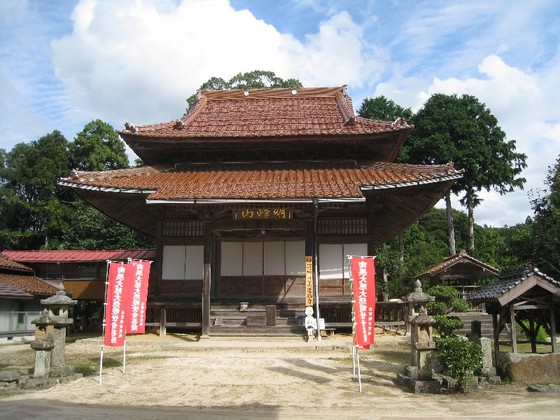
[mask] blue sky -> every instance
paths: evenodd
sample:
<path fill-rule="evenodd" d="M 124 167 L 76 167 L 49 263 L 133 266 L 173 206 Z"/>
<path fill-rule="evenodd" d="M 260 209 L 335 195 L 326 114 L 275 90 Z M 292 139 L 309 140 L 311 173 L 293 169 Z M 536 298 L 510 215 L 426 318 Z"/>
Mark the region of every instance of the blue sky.
<path fill-rule="evenodd" d="M 532 214 L 527 192 L 542 188 L 546 172 L 560 154 L 560 2 L 553 0 L 472 0 L 468 1 L 376 0 L 109 0 L 4 0 L 0 4 L 0 147 L 9 150 L 17 143 L 31 141 L 58 129 L 71 141 L 87 122 L 99 118 L 120 129 L 125 121 L 143 124 L 174 120 L 184 113 L 187 97 L 213 75 L 227 79 L 237 73 L 257 69 L 274 71 L 279 77 L 299 79 L 306 86 L 336 86 L 347 84 L 356 109 L 366 97 L 384 95 L 404 107 L 418 110 L 433 93 L 473 94 L 494 113 L 509 140 L 516 140 L 518 151 L 528 154 L 527 183 L 524 189 L 502 196 L 491 192 L 482 194 L 483 203 L 475 209 L 476 223 L 495 226 L 514 225 Z"/>

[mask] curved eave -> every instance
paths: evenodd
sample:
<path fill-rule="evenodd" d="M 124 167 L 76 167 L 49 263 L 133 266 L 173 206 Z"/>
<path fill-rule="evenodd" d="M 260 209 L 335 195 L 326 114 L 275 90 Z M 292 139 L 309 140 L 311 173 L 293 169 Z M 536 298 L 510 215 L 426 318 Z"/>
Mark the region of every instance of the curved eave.
<path fill-rule="evenodd" d="M 367 191 L 388 190 L 398 188 L 403 188 L 415 186 L 424 185 L 443 183 L 450 181 L 454 181 L 461 178 L 463 176 L 460 172 L 459 174 L 455 174 L 437 178 L 399 183 L 380 185 L 369 185 L 361 186 L 360 188 L 363 192 Z"/>
<path fill-rule="evenodd" d="M 361 186 L 362 196 L 347 198 L 326 197 L 304 198 L 250 199 L 176 199 L 152 200 L 148 198 L 153 190 L 144 190 L 87 186 L 61 180 L 60 184 L 73 189 L 94 207 L 113 219 L 153 237 L 161 214 L 158 210 L 162 205 L 182 205 L 194 212 L 205 206 L 240 206 L 248 204 L 279 204 L 312 205 L 317 204 L 329 209 L 329 203 L 344 203 L 356 206 L 361 206 L 363 214 L 368 216 L 372 225 L 370 239 L 373 244 L 379 245 L 395 237 L 426 213 L 439 201 L 461 175 L 457 174 L 434 179 L 379 186 Z M 344 210 L 338 215 L 344 217 Z"/>
<path fill-rule="evenodd" d="M 158 217 L 150 211 L 146 203 L 146 197 L 154 191 L 150 190 L 132 189 L 84 185 L 61 180 L 58 184 L 72 189 L 82 198 L 92 206 L 108 217 L 133 229 L 153 237 L 155 236 Z"/>

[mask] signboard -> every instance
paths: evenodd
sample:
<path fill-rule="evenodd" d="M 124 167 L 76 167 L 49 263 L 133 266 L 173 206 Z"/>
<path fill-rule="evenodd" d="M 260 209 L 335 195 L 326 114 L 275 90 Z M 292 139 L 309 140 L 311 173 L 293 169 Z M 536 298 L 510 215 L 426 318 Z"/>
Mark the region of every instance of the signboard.
<path fill-rule="evenodd" d="M 125 337 L 125 308 L 128 306 L 127 293 L 125 293 L 125 281 L 128 264 L 116 263 L 109 263 L 107 298 L 105 312 L 105 329 L 104 344 L 107 346 L 123 346 Z"/>
<path fill-rule="evenodd" d="M 291 210 L 284 208 L 250 208 L 246 209 L 234 210 L 233 216 L 235 220 L 257 220 L 278 219 L 276 220 L 285 219 L 291 219 L 292 217 Z"/>
<path fill-rule="evenodd" d="M 314 302 L 313 283 L 313 271 L 312 256 L 306 256 L 305 267 L 305 304 L 307 307 L 312 306 Z"/>
<path fill-rule="evenodd" d="M 126 293 L 129 298 L 127 303 L 128 305 L 125 312 L 125 321 L 126 333 L 131 334 L 141 334 L 145 333 L 146 306 L 150 268 L 150 262 L 146 261 L 131 261 L 126 272 L 125 287 L 126 285 Z"/>
<path fill-rule="evenodd" d="M 375 311 L 376 298 L 375 281 L 375 270 L 374 257 L 350 257 L 351 279 L 351 284 L 353 300 L 354 332 L 354 345 L 359 349 L 369 349 L 370 345 L 374 343 Z"/>

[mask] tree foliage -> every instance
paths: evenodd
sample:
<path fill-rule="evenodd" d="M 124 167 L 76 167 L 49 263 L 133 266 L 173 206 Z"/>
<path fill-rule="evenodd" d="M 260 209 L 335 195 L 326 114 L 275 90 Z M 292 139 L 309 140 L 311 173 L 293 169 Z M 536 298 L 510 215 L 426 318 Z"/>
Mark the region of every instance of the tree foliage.
<path fill-rule="evenodd" d="M 201 91 L 244 89 L 259 89 L 282 88 L 302 88 L 303 86 L 299 80 L 291 78 L 285 80 L 279 77 L 272 71 L 256 70 L 244 73 L 239 73 L 227 81 L 219 77 L 212 77 L 201 85 L 199 89 Z M 197 94 L 193 94 L 187 99 L 188 111 L 193 107 L 197 100 Z"/>
<path fill-rule="evenodd" d="M 400 159 L 411 163 L 434 164 L 444 164 L 452 161 L 456 168 L 465 170 L 463 178 L 457 181 L 451 190 L 456 194 L 461 195 L 461 204 L 466 205 L 469 224 L 469 239 L 468 250 L 471 256 L 474 252 L 474 209 L 481 201 L 479 194 L 482 190 L 490 191 L 492 189 L 503 195 L 517 187 L 522 188 L 526 180 L 519 175 L 526 166 L 526 155 L 516 152 L 516 140 L 507 141 L 505 134 L 499 126 L 497 120 L 486 106 L 473 96 L 465 95 L 459 97 L 455 95 L 434 94 L 413 117 L 414 128 L 408 141 L 402 149 Z"/>
<path fill-rule="evenodd" d="M 98 119 L 88 123 L 69 146 L 70 158 L 70 164 L 73 169 L 87 171 L 100 171 L 127 168 L 129 164 L 124 144 L 120 139 L 117 133 L 112 126 Z"/>
<path fill-rule="evenodd" d="M 151 240 L 108 218 L 85 203 L 70 190 L 57 184 L 58 179 L 69 175 L 71 169 L 90 170 L 101 170 L 127 168 L 128 162 L 123 144 L 111 126 L 99 120 L 95 120 L 85 126 L 73 143 L 69 143 L 60 132 L 55 131 L 31 142 L 18 144 L 9 152 L 0 149 L 0 249 L 93 249 L 136 248 L 153 246 Z"/>
<path fill-rule="evenodd" d="M 68 163 L 68 142 L 58 130 L 29 143 L 18 143 L 9 153 L 4 153 L 0 176 L 0 186 L 2 199 L 0 203 L 0 248 L 28 248 L 49 247 L 51 240 L 60 235 L 68 226 L 68 210 L 63 203 L 70 197 L 70 192 L 58 186 L 56 181 L 60 177 L 67 176 L 70 170 Z"/>
<path fill-rule="evenodd" d="M 393 121 L 398 118 L 402 117 L 409 121 L 412 118 L 413 114 L 410 108 L 404 108 L 384 96 L 378 96 L 373 98 L 365 98 L 358 111 L 358 115 L 365 118 L 388 121 Z"/>
<path fill-rule="evenodd" d="M 560 155 L 554 166 L 549 168 L 545 181 L 545 188 L 543 193 L 535 195 L 531 201 L 534 217 L 530 224 L 530 233 L 532 241 L 531 261 L 539 264 L 540 268 L 554 276 L 560 275 Z"/>

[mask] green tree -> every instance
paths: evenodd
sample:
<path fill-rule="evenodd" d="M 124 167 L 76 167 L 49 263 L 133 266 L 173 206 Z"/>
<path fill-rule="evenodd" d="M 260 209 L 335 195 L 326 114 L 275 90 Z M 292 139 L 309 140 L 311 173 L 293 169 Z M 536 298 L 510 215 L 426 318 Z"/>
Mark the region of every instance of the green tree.
<path fill-rule="evenodd" d="M 109 218 L 80 199 L 78 199 L 71 204 L 73 210 L 72 215 L 72 222 L 62 235 L 60 240 L 62 249 L 78 249 L 87 250 L 110 249 L 147 249 L 155 246 L 153 239 Z"/>
<path fill-rule="evenodd" d="M 360 107 L 357 114 L 361 117 L 378 120 L 389 121 L 394 121 L 398 118 L 404 117 L 406 120 L 410 120 L 413 114 L 410 108 L 404 108 L 384 96 L 378 96 L 374 98 L 365 98 Z M 404 259 L 404 243 L 403 232 L 399 236 L 399 253 L 398 257 L 402 262 Z M 387 272 L 384 272 L 382 277 L 387 278 Z"/>
<path fill-rule="evenodd" d="M 17 144 L 10 152 L 3 154 L 4 163 L 0 170 L 0 195 L 2 199 L 0 203 L 0 248 L 17 249 L 33 249 L 52 246 L 51 240 L 55 240 L 67 227 L 67 216 L 69 210 L 65 204 L 71 193 L 57 185 L 57 178 L 69 175 L 68 156 L 68 142 L 59 131 L 54 131 L 35 141 Z"/>
<path fill-rule="evenodd" d="M 112 126 L 98 119 L 85 125 L 84 129 L 78 133 L 75 139 L 69 146 L 70 156 L 70 164 L 73 169 L 87 171 L 101 171 L 128 168 L 129 164 L 124 144 Z"/>
<path fill-rule="evenodd" d="M 534 214 L 531 231 L 534 242 L 532 259 L 535 263 L 539 264 L 539 268 L 556 277 L 560 272 L 560 155 L 554 166 L 549 168 L 545 181 L 545 193 L 535 196 L 531 201 Z"/>
<path fill-rule="evenodd" d="M 303 86 L 299 80 L 291 78 L 285 80 L 279 77 L 273 71 L 254 70 L 254 71 L 243 73 L 239 73 L 227 81 L 218 77 L 212 77 L 201 85 L 199 90 L 222 90 L 245 89 L 259 89 L 282 88 L 301 88 Z M 197 94 L 192 94 L 187 100 L 189 110 L 193 107 L 197 100 Z"/>
<path fill-rule="evenodd" d="M 517 187 L 522 188 L 526 180 L 519 175 L 526 166 L 526 155 L 516 152 L 515 140 L 506 141 L 506 136 L 499 126 L 497 120 L 486 106 L 478 101 L 474 96 L 464 95 L 460 97 L 454 95 L 434 94 L 424 105 L 413 118 L 414 128 L 408 142 L 403 148 L 400 158 L 413 163 L 442 164 L 453 162 L 456 168 L 464 170 L 464 175 L 452 188 L 453 193 L 462 194 L 461 203 L 467 208 L 468 226 L 468 253 L 473 256 L 475 250 L 474 235 L 474 209 L 480 202 L 479 191 L 484 190 L 488 191 L 492 189 L 503 195 Z M 452 206 L 448 195 L 446 199 L 448 210 Z"/>
<path fill-rule="evenodd" d="M 365 118 L 388 121 L 393 121 L 403 116 L 407 121 L 412 118 L 413 114 L 410 108 L 404 108 L 384 96 L 378 96 L 373 98 L 365 98 L 358 111 L 358 115 Z"/>

